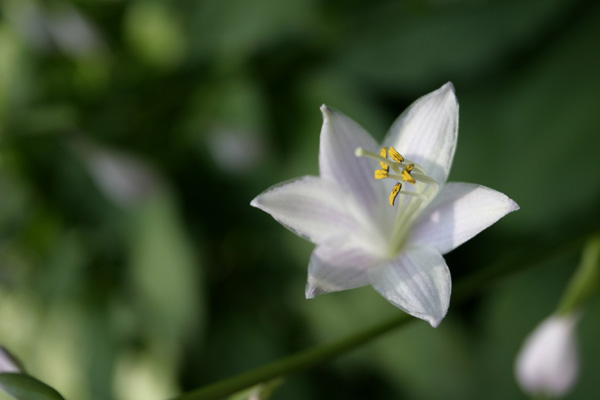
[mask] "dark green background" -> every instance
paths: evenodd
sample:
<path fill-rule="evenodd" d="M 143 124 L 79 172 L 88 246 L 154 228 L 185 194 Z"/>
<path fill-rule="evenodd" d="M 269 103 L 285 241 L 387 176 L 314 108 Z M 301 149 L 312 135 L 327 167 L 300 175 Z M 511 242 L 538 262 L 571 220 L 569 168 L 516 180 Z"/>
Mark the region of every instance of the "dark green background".
<path fill-rule="evenodd" d="M 446 257 L 455 280 L 490 265 L 548 256 L 546 260 L 488 286 L 464 306 L 452 309 L 438 330 L 419 320 L 327 365 L 288 378 L 273 399 L 494 399 L 523 398 L 513 378 L 513 360 L 527 332 L 553 311 L 579 259 L 579 246 L 553 253 L 556 244 L 598 228 L 600 217 L 600 3 L 595 1 L 541 0 L 318 1 L 314 0 L 45 1 L 2 0 L 0 11 L 0 342 L 20 356 L 32 374 L 57 388 L 67 399 L 161 399 L 350 333 L 399 312 L 369 287 L 308 300 L 303 299 L 306 269 L 312 247 L 248 204 L 255 195 L 279 181 L 316 173 L 322 102 L 349 115 L 379 139 L 402 110 L 417 98 L 452 80 L 460 103 L 460 137 L 450 180 L 479 183 L 506 193 L 522 208 Z M 126 206 L 113 202 L 91 174 L 76 144 L 83 141 L 99 149 L 123 152 L 142 160 L 160 176 L 161 186 Z M 582 361 L 581 377 L 568 399 L 596 398 L 600 355 L 600 303 L 595 299 L 581 320 L 579 332 Z M 66 35 L 80 45 L 61 39 L 60 27 L 77 26 Z M 85 29 L 94 32 L 86 41 Z"/>

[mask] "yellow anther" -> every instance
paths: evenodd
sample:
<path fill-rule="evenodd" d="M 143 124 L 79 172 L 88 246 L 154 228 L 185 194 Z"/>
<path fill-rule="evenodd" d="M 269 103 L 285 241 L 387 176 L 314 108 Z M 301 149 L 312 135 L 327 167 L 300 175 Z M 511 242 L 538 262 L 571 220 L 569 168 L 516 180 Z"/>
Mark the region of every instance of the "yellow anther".
<path fill-rule="evenodd" d="M 388 177 L 389 176 L 389 172 L 386 170 L 376 170 L 375 173 L 375 179 L 383 179 Z"/>
<path fill-rule="evenodd" d="M 408 182 L 412 184 L 415 184 L 416 182 L 414 178 L 410 175 L 410 172 L 414 169 L 414 165 L 412 164 L 408 164 L 402 172 L 402 177 L 403 181 Z"/>
<path fill-rule="evenodd" d="M 399 181 L 394 187 L 390 195 L 389 200 L 391 206 L 393 207 L 397 196 L 401 189 L 402 185 Z"/>
<path fill-rule="evenodd" d="M 395 148 L 390 146 L 389 150 L 389 154 L 392 159 L 397 162 L 400 163 L 404 162 L 404 158 Z"/>
<path fill-rule="evenodd" d="M 388 148 L 387 147 L 383 147 L 380 152 L 380 156 L 384 158 L 388 158 L 387 157 Z M 389 171 L 389 165 L 383 162 L 380 162 L 380 164 L 383 170 L 385 171 Z"/>

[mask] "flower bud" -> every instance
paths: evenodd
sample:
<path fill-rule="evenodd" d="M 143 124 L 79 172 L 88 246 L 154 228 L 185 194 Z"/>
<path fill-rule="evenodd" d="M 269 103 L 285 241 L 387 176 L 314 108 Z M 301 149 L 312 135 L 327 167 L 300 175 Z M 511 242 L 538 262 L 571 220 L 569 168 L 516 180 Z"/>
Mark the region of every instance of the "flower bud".
<path fill-rule="evenodd" d="M 522 389 L 530 395 L 542 395 L 552 397 L 559 397 L 565 395 L 574 384 L 578 375 L 579 366 L 575 332 L 575 328 L 579 315 L 569 314 L 562 316 L 552 315 L 541 323 L 527 338 L 516 360 L 516 378 Z"/>

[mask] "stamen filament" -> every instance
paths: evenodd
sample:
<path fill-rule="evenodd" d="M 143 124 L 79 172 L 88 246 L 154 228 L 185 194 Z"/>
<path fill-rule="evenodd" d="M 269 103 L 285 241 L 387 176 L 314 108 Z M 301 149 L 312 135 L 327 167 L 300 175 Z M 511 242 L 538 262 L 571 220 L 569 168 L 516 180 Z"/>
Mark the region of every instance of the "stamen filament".
<path fill-rule="evenodd" d="M 355 156 L 358 157 L 366 157 L 374 159 L 392 168 L 395 172 L 400 172 L 398 165 L 394 162 L 377 154 L 359 147 L 355 151 Z"/>
<path fill-rule="evenodd" d="M 388 172 L 387 176 L 383 177 L 380 178 L 376 176 L 376 179 L 389 178 L 394 179 L 398 181 L 402 181 L 412 183 L 410 184 L 415 184 L 419 182 L 430 184 L 437 184 L 432 179 L 432 182 L 424 180 L 421 180 L 421 176 L 419 174 L 411 175 L 407 176 L 410 178 L 417 178 L 412 180 L 408 179 L 407 179 L 403 171 L 403 175 L 393 174 L 389 174 Z M 376 174 L 380 170 L 375 170 Z"/>
<path fill-rule="evenodd" d="M 430 184 L 436 187 L 439 187 L 439 184 L 432 178 L 426 175 L 419 173 L 413 173 L 412 176 L 414 178 L 418 181 L 425 183 Z"/>
<path fill-rule="evenodd" d="M 400 191 L 399 194 L 402 194 L 411 196 L 416 197 L 423 200 L 427 200 L 428 198 L 427 196 L 421 193 L 416 192 L 412 191 Z"/>
<path fill-rule="evenodd" d="M 426 171 L 425 170 L 422 166 L 415 162 L 407 159 L 405 159 L 403 164 L 412 165 L 414 166 L 414 171 L 426 175 Z"/>
<path fill-rule="evenodd" d="M 402 176 L 401 175 L 393 174 L 388 174 L 388 177 L 394 179 L 398 181 L 402 181 L 404 180 Z"/>

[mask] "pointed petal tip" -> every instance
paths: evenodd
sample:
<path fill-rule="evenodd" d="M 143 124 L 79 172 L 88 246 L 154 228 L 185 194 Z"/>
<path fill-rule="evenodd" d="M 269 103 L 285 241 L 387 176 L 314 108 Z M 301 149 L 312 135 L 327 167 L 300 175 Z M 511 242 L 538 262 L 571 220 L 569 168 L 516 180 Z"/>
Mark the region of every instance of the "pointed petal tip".
<path fill-rule="evenodd" d="M 414 316 L 412 317 L 417 318 L 429 323 L 432 328 L 438 328 L 441 323 L 444 319 L 447 313 L 447 310 L 440 315 L 428 314 L 421 313 L 417 314 L 413 314 L 409 313 L 408 314 Z M 404 310 L 402 311 L 406 312 L 408 311 Z"/>
<path fill-rule="evenodd" d="M 454 95 L 455 91 L 455 88 L 452 82 L 450 81 L 448 81 L 448 82 L 441 87 L 441 88 L 445 90 L 450 90 Z"/>
<path fill-rule="evenodd" d="M 325 104 L 322 104 L 320 107 L 320 109 L 324 117 L 326 117 L 330 115 L 334 112 L 334 110 Z"/>
<path fill-rule="evenodd" d="M 448 82 L 438 89 L 438 92 L 443 95 L 446 99 L 446 101 L 448 101 L 456 107 L 458 107 L 458 101 L 456 95 L 455 88 L 452 82 L 448 81 Z"/>
<path fill-rule="evenodd" d="M 422 313 L 419 315 L 413 315 L 413 316 L 429 323 L 432 328 L 438 328 L 447 315 L 448 309 L 449 304 L 442 309 L 432 310 L 428 313 Z"/>
<path fill-rule="evenodd" d="M 260 196 L 256 196 L 250 203 L 250 204 L 252 207 L 259 208 L 260 210 L 261 206 L 259 200 Z"/>
<path fill-rule="evenodd" d="M 324 291 L 318 287 L 313 285 L 310 281 L 310 278 L 306 285 L 305 292 L 305 298 L 308 299 L 312 299 L 321 294 L 322 294 L 326 293 Z"/>
<path fill-rule="evenodd" d="M 514 201 L 515 200 L 509 199 L 510 201 L 509 209 L 508 213 L 520 210 L 520 206 Z"/>
<path fill-rule="evenodd" d="M 431 326 L 433 328 L 437 328 L 441 323 L 445 316 L 445 315 L 438 318 L 432 318 L 432 317 L 425 319 Z"/>
<path fill-rule="evenodd" d="M 392 261 L 386 264 L 381 268 L 370 271 L 370 278 L 372 286 L 388 301 L 403 311 L 415 317 L 428 322 L 434 329 L 438 326 L 447 314 L 450 302 L 451 290 L 451 279 L 450 272 L 441 254 L 435 249 L 427 247 L 421 247 L 408 250 Z"/>

